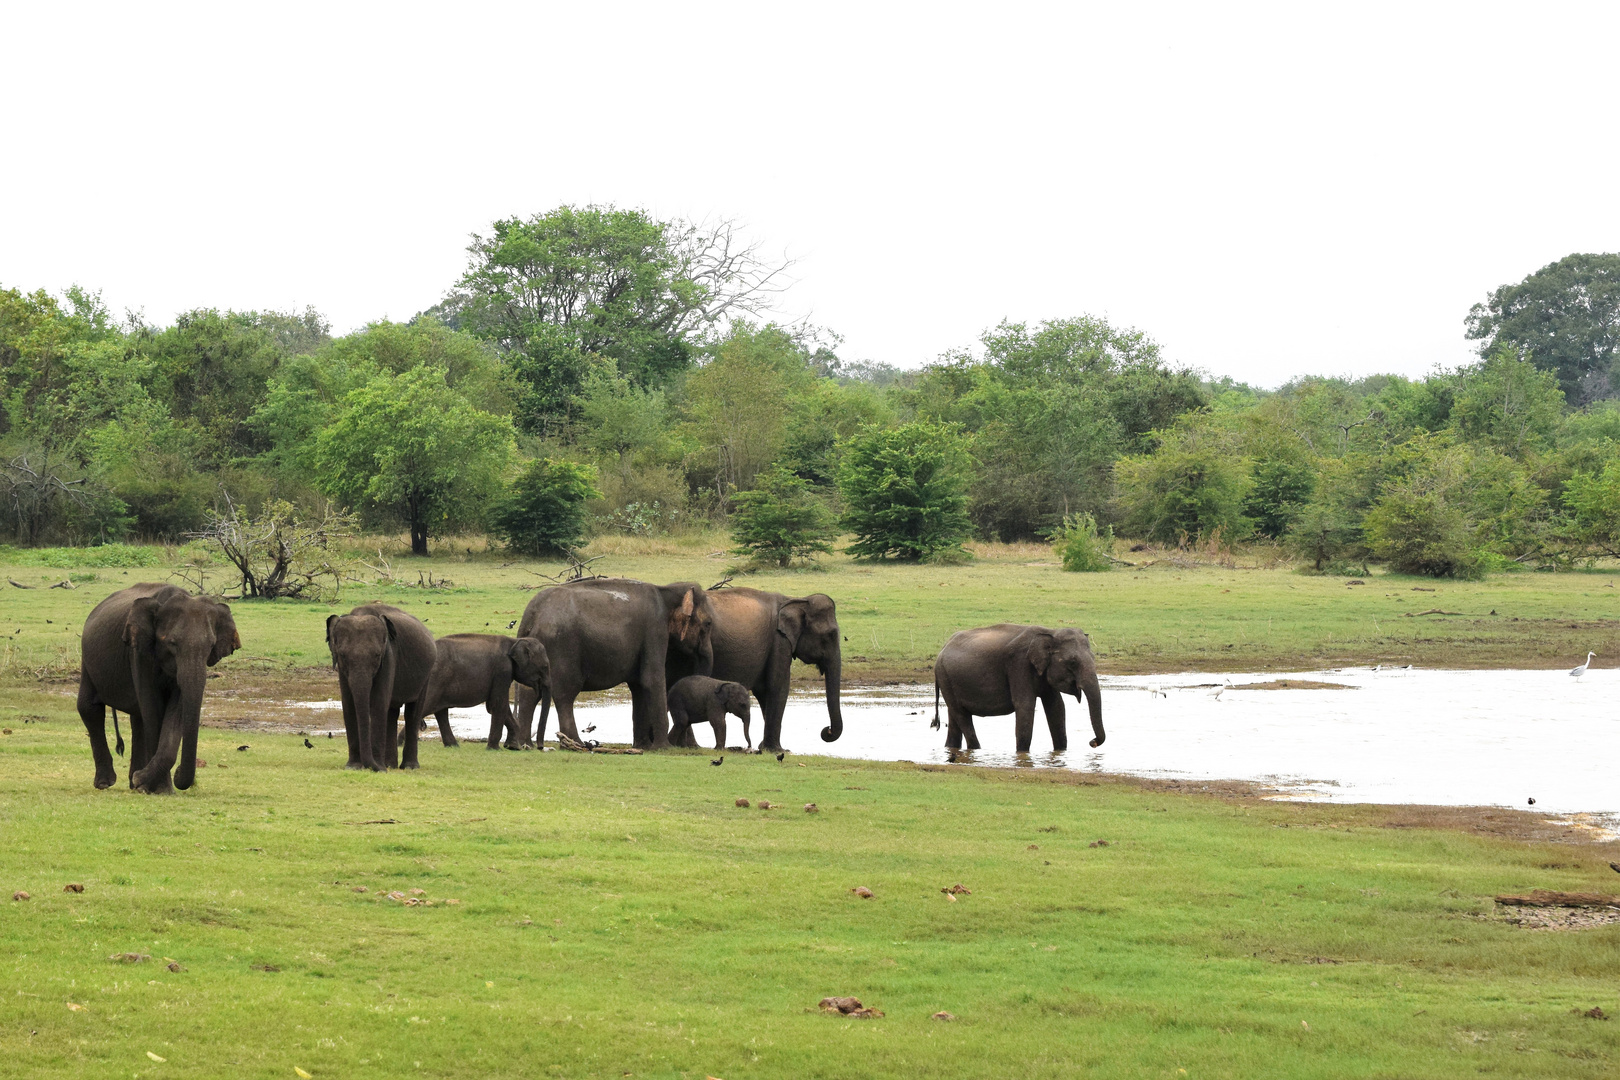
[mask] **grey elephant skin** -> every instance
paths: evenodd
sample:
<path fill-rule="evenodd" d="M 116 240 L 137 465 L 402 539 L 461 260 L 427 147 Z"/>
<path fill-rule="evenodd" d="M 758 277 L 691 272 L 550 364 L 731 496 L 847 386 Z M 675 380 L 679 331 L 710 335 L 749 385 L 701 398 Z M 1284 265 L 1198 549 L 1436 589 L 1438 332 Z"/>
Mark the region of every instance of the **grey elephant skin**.
<path fill-rule="evenodd" d="M 715 736 L 717 750 L 726 747 L 727 714 L 737 716 L 742 722 L 748 747 L 753 748 L 749 733 L 750 713 L 749 690 L 741 684 L 693 674 L 679 680 L 668 690 L 668 704 L 671 721 L 670 743 L 685 746 L 684 737 L 697 724 L 710 723 Z"/>
<path fill-rule="evenodd" d="M 690 658 L 698 674 L 710 674 L 713 663 L 711 640 L 712 615 L 707 593 L 696 583 L 656 585 L 618 577 L 570 583 L 541 590 L 527 605 L 519 625 L 519 637 L 535 637 L 544 645 L 551 664 L 551 688 L 544 697 L 524 687 L 518 691 L 520 745 L 542 744 L 551 701 L 556 701 L 559 733 L 579 742 L 572 706 L 579 692 L 628 685 L 632 694 L 633 745 L 642 748 L 668 747 L 666 657 L 672 650 Z M 531 729 L 536 702 L 544 700 L 537 728 Z"/>
<path fill-rule="evenodd" d="M 424 693 L 437 656 L 433 636 L 419 620 L 400 609 L 383 603 L 357 606 L 347 615 L 332 615 L 327 620 L 326 639 L 339 677 L 345 729 L 350 754 L 345 768 L 384 771 L 391 767 L 418 768 L 419 732 Z M 398 737 L 395 720 L 403 706 L 406 716 L 403 762 L 396 759 Z"/>
<path fill-rule="evenodd" d="M 1090 746 L 1100 746 L 1105 738 L 1096 668 L 1087 634 L 1075 628 L 1053 629 L 1035 625 L 1003 624 L 958 632 L 947 641 L 935 660 L 936 711 L 932 726 L 939 728 L 939 701 L 942 694 L 948 709 L 947 748 L 960 749 L 965 736 L 968 749 L 980 749 L 973 717 L 1015 714 L 1016 751 L 1027 754 L 1032 743 L 1035 701 L 1040 700 L 1056 752 L 1068 749 L 1062 694 L 1072 695 L 1079 703 L 1083 690 L 1094 734 Z"/>
<path fill-rule="evenodd" d="M 152 794 L 190 788 L 195 778 L 196 744 L 208 668 L 242 646 L 229 606 L 213 598 L 192 596 L 178 586 L 142 582 L 114 593 L 95 607 L 86 620 L 81 639 L 81 674 L 77 707 L 90 739 L 96 770 L 94 787 L 104 790 L 116 781 L 116 770 L 105 736 L 105 708 L 127 712 L 131 727 L 129 787 Z M 171 777 L 178 752 L 180 765 Z"/>
<path fill-rule="evenodd" d="M 516 727 L 509 701 L 513 682 L 542 693 L 548 689 L 550 665 L 544 646 L 537 638 L 473 633 L 446 635 L 435 640 L 436 658 L 424 697 L 423 716 L 435 715 L 445 747 L 459 746 L 449 724 L 449 709 L 484 705 L 491 718 L 487 749 L 499 749 L 501 733 L 506 731 L 508 748 L 517 749 Z"/>
<path fill-rule="evenodd" d="M 841 639 L 835 602 L 824 593 L 795 598 L 772 592 L 740 587 L 711 590 L 707 595 L 713 614 L 713 677 L 742 684 L 756 696 L 764 722 L 761 750 L 781 751 L 781 725 L 791 686 L 792 663 L 796 659 L 816 666 L 823 677 L 829 723 L 820 734 L 827 743 L 839 739 L 843 729 L 840 700 L 841 684 Z M 696 671 L 690 660 L 671 650 L 667 676 L 670 684 Z"/>

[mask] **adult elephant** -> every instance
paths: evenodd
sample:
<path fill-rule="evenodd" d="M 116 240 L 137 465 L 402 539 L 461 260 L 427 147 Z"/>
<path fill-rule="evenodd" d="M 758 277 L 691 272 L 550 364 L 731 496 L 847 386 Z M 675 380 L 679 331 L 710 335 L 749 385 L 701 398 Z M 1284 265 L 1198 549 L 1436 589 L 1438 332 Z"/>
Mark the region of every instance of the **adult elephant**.
<path fill-rule="evenodd" d="M 155 795 L 189 788 L 194 783 L 197 740 L 207 669 L 242 646 L 229 606 L 209 597 L 193 596 L 175 585 L 143 582 L 111 594 L 89 613 L 81 637 L 81 674 L 77 708 L 91 741 L 96 770 L 94 787 L 104 790 L 116 781 L 116 770 L 105 736 L 105 708 L 118 710 L 128 713 L 131 729 L 129 787 Z M 178 752 L 179 766 L 170 779 Z M 124 751 L 120 735 L 117 750 Z"/>
<path fill-rule="evenodd" d="M 1087 634 L 1075 628 L 1052 629 L 1036 625 L 1002 624 L 957 632 L 947 642 L 935 660 L 936 713 L 931 727 L 939 729 L 939 696 L 946 700 L 949 723 L 946 747 L 959 750 L 965 737 L 969 749 L 980 749 L 973 717 L 1015 714 L 1016 751 L 1027 754 L 1032 742 L 1035 701 L 1041 701 L 1056 752 L 1068 748 L 1062 694 L 1069 694 L 1079 702 L 1083 690 L 1094 734 L 1090 744 L 1094 748 L 1105 741 L 1097 673 Z"/>
<path fill-rule="evenodd" d="M 551 663 L 550 690 L 545 695 L 537 730 L 533 724 L 535 706 L 542 696 L 525 686 L 518 689 L 517 745 L 531 746 L 543 743 L 550 702 L 556 700 L 559 733 L 577 742 L 579 738 L 572 710 L 578 693 L 627 684 L 632 692 L 633 745 L 643 748 L 669 746 L 665 658 L 672 651 L 690 657 L 698 674 L 710 675 L 713 664 L 711 637 L 712 612 L 708 594 L 700 585 L 687 582 L 660 586 L 629 579 L 605 577 L 542 589 L 527 605 L 519 625 L 518 636 L 539 638 Z"/>
<path fill-rule="evenodd" d="M 330 615 L 326 625 L 326 638 L 339 679 L 349 757 L 345 768 L 383 771 L 396 767 L 417 769 L 419 733 L 427 685 L 437 657 L 433 635 L 417 618 L 391 605 L 377 603 L 358 606 L 346 615 Z M 404 761 L 397 759 L 397 728 L 395 720 L 401 707 L 406 711 Z"/>
<path fill-rule="evenodd" d="M 742 684 L 756 696 L 764 721 L 761 751 L 780 751 L 781 725 L 790 690 L 792 661 L 796 659 L 815 665 L 823 677 L 829 724 L 820 734 L 825 742 L 837 741 L 843 730 L 840 701 L 841 679 L 841 638 L 834 600 L 822 593 L 794 599 L 778 593 L 739 587 L 711 590 L 707 595 L 713 614 L 713 678 Z M 672 649 L 665 674 L 669 684 L 695 671 L 689 660 Z"/>

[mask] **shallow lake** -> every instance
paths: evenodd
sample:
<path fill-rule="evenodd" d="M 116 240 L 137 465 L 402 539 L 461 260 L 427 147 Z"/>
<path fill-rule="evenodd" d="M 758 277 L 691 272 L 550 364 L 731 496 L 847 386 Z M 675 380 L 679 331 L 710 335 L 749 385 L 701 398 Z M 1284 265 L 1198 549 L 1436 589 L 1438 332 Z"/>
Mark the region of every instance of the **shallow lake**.
<path fill-rule="evenodd" d="M 820 698 L 808 692 L 791 698 L 784 720 L 783 745 L 798 753 L 859 758 L 1087 770 L 1186 780 L 1227 779 L 1269 783 L 1292 797 L 1326 801 L 1510 806 L 1555 812 L 1620 813 L 1620 669 L 1592 670 L 1578 680 L 1558 671 L 1465 671 L 1344 669 L 1291 673 L 1104 677 L 1102 681 L 1106 743 L 1094 751 L 1085 710 L 1066 698 L 1070 750 L 1054 755 L 1044 720 L 1038 713 L 1032 754 L 1015 754 L 1012 716 L 976 720 L 982 750 L 953 756 L 944 748 L 944 730 L 932 731 L 933 686 L 849 689 L 843 697 L 845 732 L 837 743 L 821 742 L 826 713 Z M 576 705 L 578 726 L 596 725 L 590 736 L 605 743 L 631 741 L 629 701 L 599 698 Z M 458 736 L 479 741 L 488 735 L 488 716 L 480 708 L 452 712 L 452 727 Z M 1244 683 L 1332 682 L 1348 689 L 1234 689 Z M 727 742 L 742 745 L 741 723 L 730 718 Z M 700 742 L 709 746 L 713 735 L 707 725 L 697 730 Z M 763 728 L 756 711 L 751 731 L 757 744 Z"/>

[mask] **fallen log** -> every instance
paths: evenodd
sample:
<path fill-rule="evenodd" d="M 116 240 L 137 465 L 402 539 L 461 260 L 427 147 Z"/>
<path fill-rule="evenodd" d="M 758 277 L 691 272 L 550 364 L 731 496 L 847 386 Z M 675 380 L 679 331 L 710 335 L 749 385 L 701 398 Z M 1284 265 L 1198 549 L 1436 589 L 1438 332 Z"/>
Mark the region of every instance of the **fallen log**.
<path fill-rule="evenodd" d="M 559 748 L 567 751 L 604 754 L 641 755 L 644 751 L 634 748 L 614 748 L 604 747 L 594 741 L 583 743 L 573 739 L 560 732 L 558 734 Z"/>
<path fill-rule="evenodd" d="M 1464 616 L 1467 613 L 1445 611 L 1440 609 L 1429 609 L 1424 611 L 1413 613 L 1406 613 L 1406 617 L 1419 617 L 1429 615 Z"/>
<path fill-rule="evenodd" d="M 35 586 L 27 585 L 19 582 L 14 579 L 8 577 L 7 580 L 13 587 L 20 589 L 33 589 L 38 588 Z"/>
<path fill-rule="evenodd" d="M 1575 893 L 1538 889 L 1524 895 L 1507 894 L 1495 896 L 1496 903 L 1508 906 L 1549 907 L 1620 907 L 1620 896 L 1589 893 Z"/>

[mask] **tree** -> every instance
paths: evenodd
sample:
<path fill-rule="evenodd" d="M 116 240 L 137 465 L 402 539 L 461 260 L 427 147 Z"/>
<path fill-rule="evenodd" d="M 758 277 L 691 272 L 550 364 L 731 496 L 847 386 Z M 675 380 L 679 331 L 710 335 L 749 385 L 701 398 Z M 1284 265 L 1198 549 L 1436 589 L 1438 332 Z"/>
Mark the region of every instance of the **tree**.
<path fill-rule="evenodd" d="M 1253 524 L 1243 515 L 1244 502 L 1252 483 L 1245 462 L 1213 444 L 1172 438 L 1152 454 L 1121 458 L 1114 466 L 1126 533 L 1169 543 L 1203 540 L 1219 536 L 1231 542 L 1248 534 Z"/>
<path fill-rule="evenodd" d="M 236 596 L 271 599 L 310 596 L 321 597 L 323 580 L 328 583 L 333 598 L 341 587 L 345 562 L 333 549 L 334 541 L 352 535 L 357 524 L 353 516 L 328 510 L 318 517 L 306 517 L 284 500 L 273 501 L 255 516 L 225 496 L 223 511 L 210 511 L 208 525 L 192 536 L 217 549 L 239 574 Z"/>
<path fill-rule="evenodd" d="M 585 503 L 601 496 L 595 485 L 596 471 L 590 466 L 562 460 L 538 459 L 528 465 L 490 514 L 490 530 L 506 542 L 515 553 L 533 556 L 567 554 L 582 543 L 586 534 Z"/>
<path fill-rule="evenodd" d="M 713 357 L 686 380 L 688 430 L 700 448 L 689 460 L 689 472 L 713 477 L 713 486 L 722 500 L 753 486 L 755 477 L 779 457 L 784 445 L 790 401 L 800 396 L 812 381 L 801 350 L 791 334 L 776 325 L 757 326 L 739 321 L 713 349 Z"/>
<path fill-rule="evenodd" d="M 1465 438 L 1488 443 L 1504 453 L 1521 454 L 1528 448 L 1545 443 L 1554 433 L 1564 412 L 1564 395 L 1554 374 L 1543 370 L 1503 349 L 1476 366 L 1459 371 L 1450 420 Z"/>
<path fill-rule="evenodd" d="M 959 548 L 971 525 L 966 513 L 965 477 L 968 455 L 964 437 L 954 424 L 915 422 L 891 429 L 866 431 L 847 442 L 837 481 L 846 509 L 842 523 L 857 539 L 846 551 L 861 557 L 918 560 L 934 558 Z"/>
<path fill-rule="evenodd" d="M 833 551 L 829 543 L 836 535 L 835 520 L 811 491 L 810 483 L 781 464 L 759 475 L 754 489 L 738 493 L 735 499 L 737 506 L 732 519 L 732 538 L 739 545 L 734 552 L 787 568 L 794 558 Z"/>
<path fill-rule="evenodd" d="M 509 419 L 476 409 L 446 383 L 443 369 L 419 366 L 397 375 L 381 373 L 347 394 L 335 419 L 316 439 L 315 476 L 324 492 L 353 506 L 371 506 L 397 516 L 410 526 L 412 554 L 427 555 L 429 536 L 481 521 L 483 509 L 496 494 L 514 437 Z"/>
<path fill-rule="evenodd" d="M 1274 539 L 1284 536 L 1309 499 L 1315 486 L 1315 473 L 1308 461 L 1295 458 L 1273 458 L 1255 462 L 1251 471 L 1251 485 L 1244 504 L 1244 512 L 1253 520 L 1257 534 Z"/>
<path fill-rule="evenodd" d="M 1571 515 L 1569 530 L 1579 553 L 1620 558 L 1620 462 L 1611 458 L 1597 474 L 1578 472 L 1565 485 L 1563 500 Z"/>
<path fill-rule="evenodd" d="M 1505 347 L 1525 357 L 1541 369 L 1554 373 L 1567 399 L 1579 404 L 1620 395 L 1620 375 L 1615 366 L 1620 356 L 1620 254 L 1572 254 L 1527 276 L 1522 282 L 1500 286 L 1482 303 L 1474 305 L 1466 320 L 1467 337 L 1480 341 L 1480 355 L 1489 357 Z"/>
<path fill-rule="evenodd" d="M 638 389 L 609 365 L 601 365 L 586 381 L 581 401 L 582 431 L 580 442 L 617 464 L 622 482 L 629 484 L 633 457 L 639 452 L 657 447 L 667 438 L 665 399 L 662 389 Z"/>
<path fill-rule="evenodd" d="M 577 416 L 574 400 L 590 371 L 592 355 L 613 359 L 622 375 L 641 387 L 656 387 L 691 364 L 694 336 L 726 319 L 758 310 L 778 288 L 785 266 L 767 264 L 729 222 L 707 227 L 679 221 L 659 222 L 642 211 L 602 206 L 564 206 L 545 214 L 496 221 L 487 236 L 474 235 L 469 263 L 453 295 L 435 310 L 461 328 L 495 344 L 506 357 L 521 388 L 518 412 L 523 430 L 542 434 Z"/>

